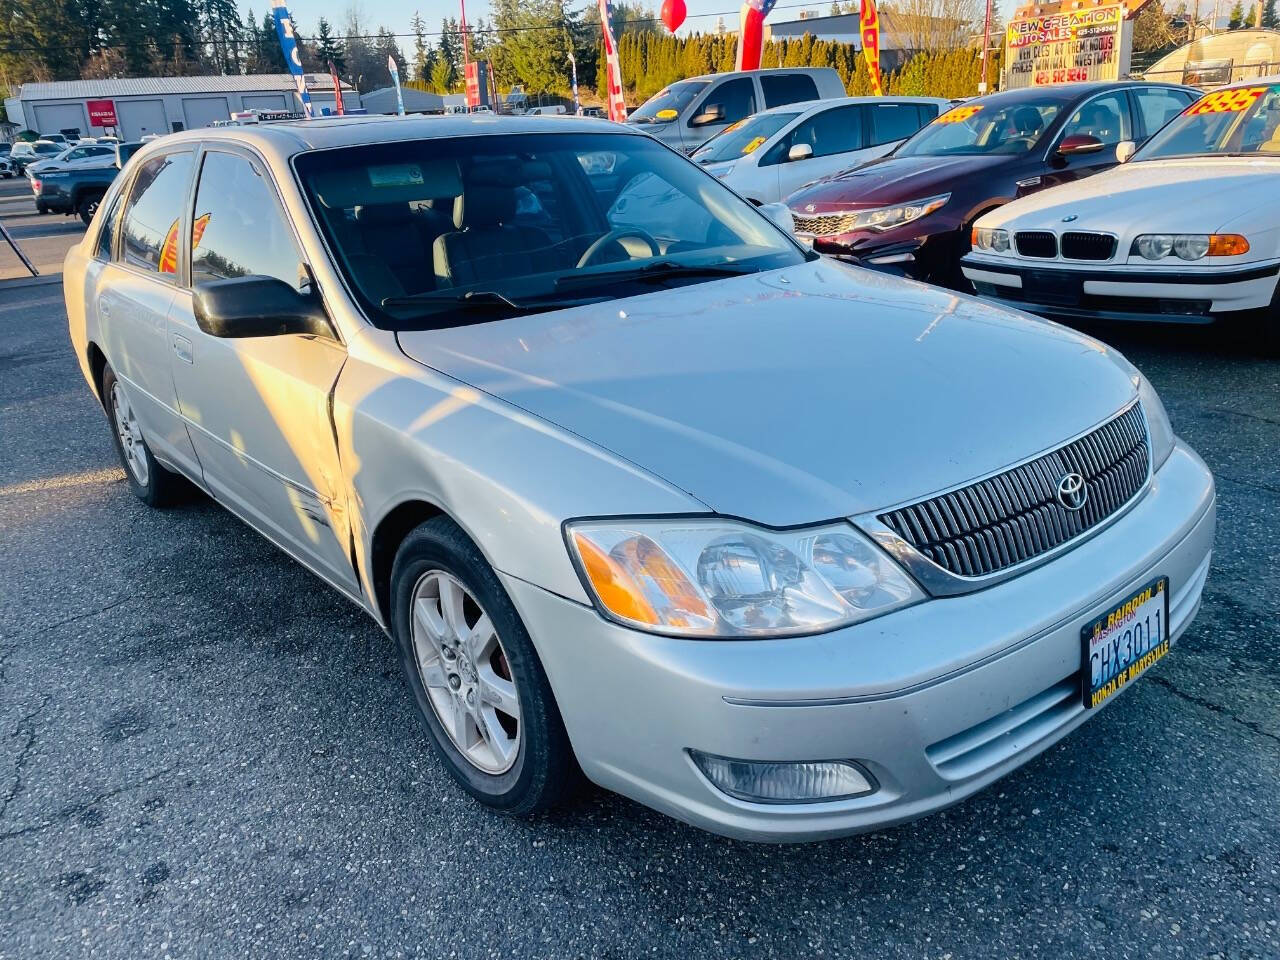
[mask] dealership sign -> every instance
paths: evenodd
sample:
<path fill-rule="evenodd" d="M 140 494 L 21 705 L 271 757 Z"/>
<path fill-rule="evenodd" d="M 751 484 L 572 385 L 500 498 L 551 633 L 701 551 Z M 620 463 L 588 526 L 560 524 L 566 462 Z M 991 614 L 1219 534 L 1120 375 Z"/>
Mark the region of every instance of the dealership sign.
<path fill-rule="evenodd" d="M 1132 22 L 1125 19 L 1125 7 L 1117 5 L 1010 20 L 1006 32 L 1004 89 L 1086 81 L 1115 80 L 1128 73 L 1132 38 Z"/>
<path fill-rule="evenodd" d="M 107 128 L 118 126 L 115 104 L 112 100 L 87 100 L 86 105 L 90 126 Z"/>

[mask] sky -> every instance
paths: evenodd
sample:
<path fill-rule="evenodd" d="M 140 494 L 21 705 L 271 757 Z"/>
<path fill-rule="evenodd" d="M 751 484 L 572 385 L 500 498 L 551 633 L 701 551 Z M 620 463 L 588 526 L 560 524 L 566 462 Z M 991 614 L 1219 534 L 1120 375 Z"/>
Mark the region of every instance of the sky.
<path fill-rule="evenodd" d="M 421 14 L 429 32 L 438 32 L 443 18 L 459 16 L 458 0 L 384 0 L 380 3 L 358 0 L 357 6 L 370 32 L 383 25 L 398 34 L 407 34 L 415 10 Z M 291 13 L 304 35 L 313 30 L 318 19 L 323 15 L 339 34 L 354 0 L 288 0 Z M 682 32 L 690 30 L 709 32 L 715 29 L 717 17 L 723 14 L 726 24 L 732 29 L 736 24 L 741 0 L 686 0 L 687 18 Z M 796 0 L 779 0 L 769 19 L 775 21 L 794 19 L 804 9 L 824 14 L 829 10 L 831 0 L 817 0 L 807 3 Z M 467 0 L 467 16 L 469 21 L 489 16 L 488 0 Z M 1015 6 L 1014 0 L 996 0 L 996 7 L 1006 14 Z M 248 0 L 251 10 L 267 5 Z M 584 9 L 591 0 L 580 0 L 577 6 Z M 655 11 L 661 6 L 661 0 L 651 3 Z M 409 45 L 401 38 L 402 50 Z"/>

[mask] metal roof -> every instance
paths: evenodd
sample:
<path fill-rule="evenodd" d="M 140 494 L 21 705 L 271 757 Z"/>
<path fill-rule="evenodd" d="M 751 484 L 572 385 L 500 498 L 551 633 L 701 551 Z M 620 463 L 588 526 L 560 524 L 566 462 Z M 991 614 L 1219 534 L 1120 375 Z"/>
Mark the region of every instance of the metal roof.
<path fill-rule="evenodd" d="M 269 91 L 292 92 L 295 88 L 293 77 L 289 73 L 277 74 L 156 77 L 40 82 L 22 84 L 19 96 L 21 100 L 43 100 L 126 97 L 131 96 Z M 308 90 L 332 91 L 332 82 L 329 74 L 306 74 Z M 345 81 L 342 85 L 344 91 L 352 89 Z"/>

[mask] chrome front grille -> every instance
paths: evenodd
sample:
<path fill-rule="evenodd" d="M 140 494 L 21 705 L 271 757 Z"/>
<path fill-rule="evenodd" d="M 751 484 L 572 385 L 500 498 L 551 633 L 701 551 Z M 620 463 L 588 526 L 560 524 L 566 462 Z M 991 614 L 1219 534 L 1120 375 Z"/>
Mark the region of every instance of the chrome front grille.
<path fill-rule="evenodd" d="M 792 212 L 796 232 L 821 237 L 838 235 L 852 230 L 857 220 L 858 213 L 834 213 L 807 217 Z"/>
<path fill-rule="evenodd" d="M 1148 437 L 1140 406 L 1135 402 L 1126 411 L 1089 433 L 1041 457 L 965 487 L 879 515 L 878 519 L 910 547 L 953 575 L 972 578 L 988 577 L 1053 550 L 1110 518 L 1143 488 L 1149 473 Z M 1081 510 L 1070 510 L 1058 500 L 1058 482 L 1072 472 L 1083 476 L 1088 496 Z"/>

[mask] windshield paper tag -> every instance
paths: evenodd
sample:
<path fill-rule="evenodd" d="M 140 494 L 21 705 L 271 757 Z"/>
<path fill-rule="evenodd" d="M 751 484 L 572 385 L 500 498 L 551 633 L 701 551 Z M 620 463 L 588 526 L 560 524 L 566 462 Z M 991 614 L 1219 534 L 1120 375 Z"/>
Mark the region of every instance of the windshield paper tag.
<path fill-rule="evenodd" d="M 371 187 L 394 187 L 417 186 L 423 185 L 424 181 L 421 167 L 415 164 L 399 164 L 395 165 L 372 166 L 367 168 Z"/>
<path fill-rule="evenodd" d="M 983 109 L 982 105 L 962 105 L 954 108 L 939 117 L 934 121 L 937 123 L 954 123 L 966 121 L 974 116 Z"/>
<path fill-rule="evenodd" d="M 747 143 L 741 150 L 742 154 L 750 154 L 766 141 L 767 137 L 757 136 Z"/>
<path fill-rule="evenodd" d="M 1207 114 L 1241 112 L 1254 104 L 1262 94 L 1266 93 L 1270 88 L 1264 86 L 1232 89 L 1215 92 L 1207 95 L 1189 107 L 1185 112 L 1185 116 L 1194 116 Z"/>

